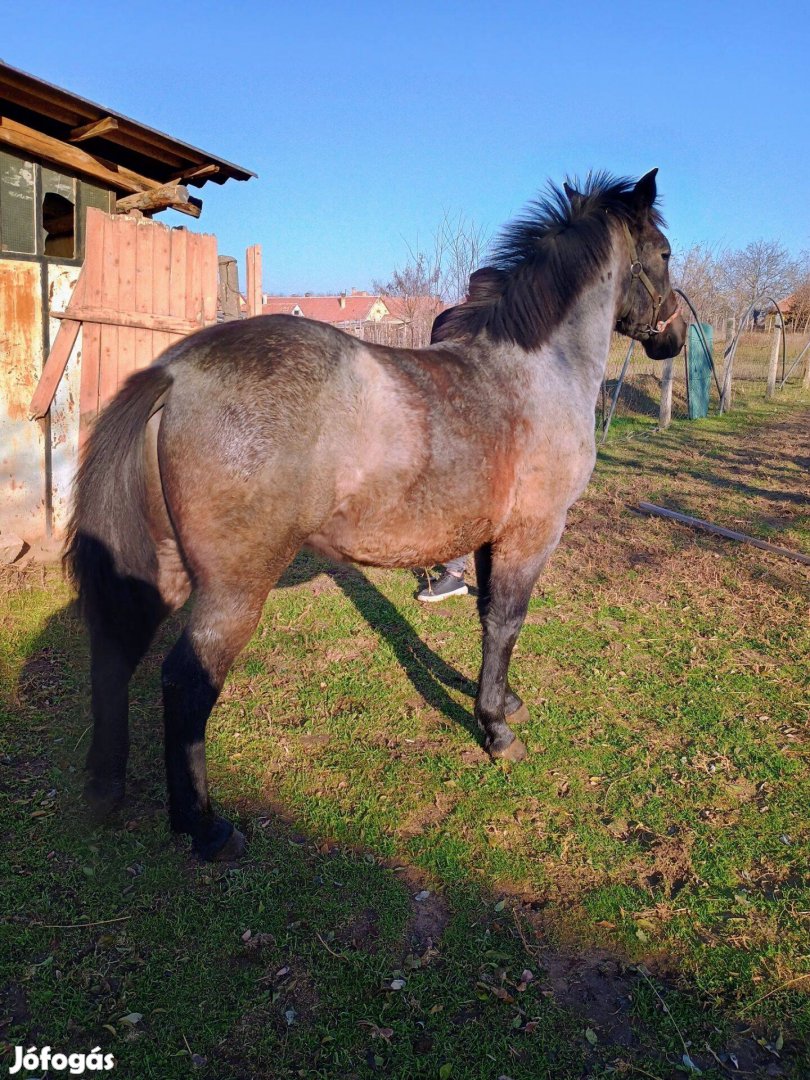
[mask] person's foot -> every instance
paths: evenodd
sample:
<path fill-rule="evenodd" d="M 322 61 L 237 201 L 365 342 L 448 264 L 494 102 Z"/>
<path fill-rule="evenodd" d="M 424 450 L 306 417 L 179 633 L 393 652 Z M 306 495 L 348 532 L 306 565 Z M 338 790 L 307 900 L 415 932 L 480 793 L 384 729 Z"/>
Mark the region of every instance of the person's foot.
<path fill-rule="evenodd" d="M 437 602 L 453 596 L 468 595 L 468 588 L 463 578 L 446 571 L 440 579 L 428 579 L 428 585 L 417 594 L 417 600 L 424 602 Z"/>

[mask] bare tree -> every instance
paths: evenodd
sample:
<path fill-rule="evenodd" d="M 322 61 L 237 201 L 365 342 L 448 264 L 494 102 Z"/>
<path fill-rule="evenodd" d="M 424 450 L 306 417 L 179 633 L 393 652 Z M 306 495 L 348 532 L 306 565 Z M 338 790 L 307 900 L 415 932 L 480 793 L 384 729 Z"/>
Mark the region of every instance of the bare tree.
<path fill-rule="evenodd" d="M 792 292 L 799 284 L 802 276 L 800 260 L 793 259 L 782 244 L 775 240 L 759 240 L 748 244 L 744 249 L 729 252 L 721 263 L 723 289 L 733 309 L 741 315 L 748 306 L 764 294 L 770 294 L 777 300 Z"/>
<path fill-rule="evenodd" d="M 460 213 L 453 217 L 446 208 L 435 234 L 439 241 L 434 245 L 441 253 L 439 264 L 441 268 L 441 292 L 447 302 L 453 304 L 461 301 L 466 297 L 470 275 L 481 266 L 484 254 L 489 242 L 489 236 L 484 227 Z"/>
<path fill-rule="evenodd" d="M 427 244 L 406 244 L 408 259 L 401 268 L 395 268 L 389 281 L 373 283 L 376 291 L 396 301 L 394 315 L 404 323 L 406 344 L 417 347 L 428 343 L 433 320 L 445 306 L 462 301 L 466 295 L 470 276 L 481 264 L 487 241 L 486 229 L 460 213 L 454 216 L 446 210 Z"/>
<path fill-rule="evenodd" d="M 403 328 L 404 343 L 413 347 L 423 346 L 429 341 L 432 322 L 444 305 L 440 291 L 441 267 L 434 254 L 409 248 L 409 259 L 402 268 L 395 268 L 388 282 L 374 281 L 374 289 L 388 299 L 388 306 L 392 316 L 401 321 Z"/>
<path fill-rule="evenodd" d="M 702 320 L 718 326 L 723 318 L 731 313 L 728 300 L 723 291 L 722 259 L 724 254 L 709 245 L 698 243 L 687 249 L 674 252 L 671 266 L 672 280 L 690 299 Z"/>

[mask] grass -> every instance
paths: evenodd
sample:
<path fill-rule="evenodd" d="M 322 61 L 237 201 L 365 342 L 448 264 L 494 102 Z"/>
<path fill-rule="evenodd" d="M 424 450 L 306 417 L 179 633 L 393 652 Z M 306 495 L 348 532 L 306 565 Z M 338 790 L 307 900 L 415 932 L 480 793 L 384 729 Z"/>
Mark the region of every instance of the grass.
<path fill-rule="evenodd" d="M 165 830 L 160 742 L 159 663 L 181 620 L 174 618 L 138 674 L 132 688 L 133 744 L 129 802 L 120 822 L 94 829 L 80 808 L 81 768 L 88 737 L 87 645 L 57 573 L 18 575 L 1 600 L 0 831 L 8 854 L 0 883 L 0 1033 L 6 1042 L 86 1052 L 96 1044 L 116 1055 L 120 1076 L 227 1080 L 294 1077 L 565 1078 L 614 1075 L 735 1075 L 807 1076 L 810 1034 L 808 934 L 807 578 L 800 566 L 633 513 L 628 507 L 645 498 L 808 552 L 806 409 L 780 402 L 610 443 L 533 600 L 513 663 L 514 685 L 532 707 L 521 733 L 532 755 L 518 766 L 493 766 L 480 748 L 470 711 L 481 647 L 471 601 L 419 607 L 411 573 L 334 568 L 302 555 L 270 598 L 257 634 L 240 656 L 209 726 L 209 772 L 215 798 L 250 836 L 250 856 L 238 867 L 196 865 Z"/>

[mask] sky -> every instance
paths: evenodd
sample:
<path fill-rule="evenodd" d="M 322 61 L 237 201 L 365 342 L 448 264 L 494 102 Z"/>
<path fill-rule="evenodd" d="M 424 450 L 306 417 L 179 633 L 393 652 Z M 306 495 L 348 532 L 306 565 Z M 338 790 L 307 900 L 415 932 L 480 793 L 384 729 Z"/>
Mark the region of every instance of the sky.
<path fill-rule="evenodd" d="M 147 0 L 113 11 L 106 2 L 0 4 L 0 59 L 258 173 L 258 179 L 193 189 L 205 202 L 197 223 L 169 212 L 161 220 L 217 234 L 220 253 L 236 255 L 243 269 L 247 245 L 262 244 L 264 289 L 270 292 L 336 292 L 388 279 L 418 245 L 426 244 L 445 212 L 464 215 L 493 234 L 552 181 L 598 169 L 636 177 L 657 165 L 662 207 L 675 249 L 698 243 L 737 249 L 756 239 L 779 239 L 794 255 L 810 250 L 810 20 L 804 3 L 711 0 L 663 3 L 580 0 L 574 3 L 475 0 L 465 3 L 309 1 L 305 4 L 200 0 L 180 6 Z"/>

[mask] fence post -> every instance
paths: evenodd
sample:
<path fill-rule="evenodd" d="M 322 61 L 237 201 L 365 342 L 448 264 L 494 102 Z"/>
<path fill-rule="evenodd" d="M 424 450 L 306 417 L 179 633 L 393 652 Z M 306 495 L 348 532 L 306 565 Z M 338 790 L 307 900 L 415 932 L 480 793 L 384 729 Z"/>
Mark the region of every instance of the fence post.
<path fill-rule="evenodd" d="M 720 398 L 720 404 L 719 411 L 721 414 L 729 411 L 731 407 L 732 395 L 732 373 L 734 356 L 736 349 L 736 339 L 735 342 L 730 348 L 730 353 L 726 356 Z"/>
<path fill-rule="evenodd" d="M 774 331 L 771 350 L 766 387 L 766 400 L 773 398 L 775 391 L 779 357 L 780 352 L 781 336 L 783 332 L 782 328 L 777 323 L 776 317 L 774 317 Z"/>
<path fill-rule="evenodd" d="M 808 356 L 806 364 L 804 376 L 802 384 L 802 390 L 810 390 L 810 351 L 808 351 Z"/>
<path fill-rule="evenodd" d="M 663 431 L 667 429 L 671 422 L 673 384 L 674 358 L 671 357 L 664 361 L 662 372 L 661 395 L 659 417 L 659 429 Z"/>
<path fill-rule="evenodd" d="M 262 258 L 261 245 L 255 244 L 247 249 L 246 257 L 247 261 L 246 288 L 247 313 L 249 317 L 260 315 L 262 311 Z"/>
<path fill-rule="evenodd" d="M 231 256 L 222 256 L 218 256 L 218 295 L 219 307 L 225 321 L 231 321 L 239 318 L 239 299 L 238 268 L 236 259 Z"/>

